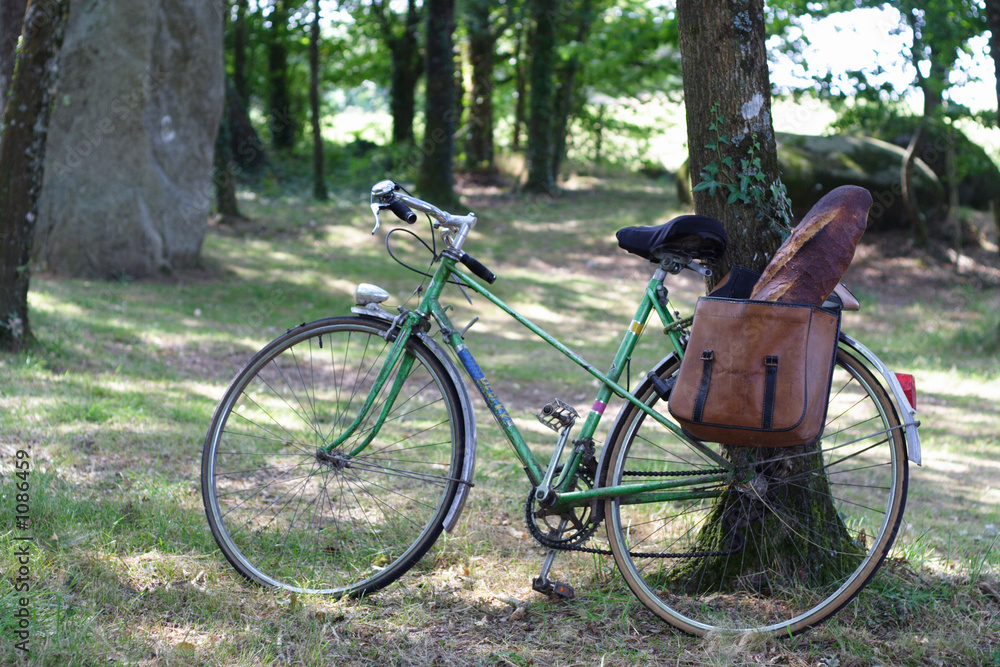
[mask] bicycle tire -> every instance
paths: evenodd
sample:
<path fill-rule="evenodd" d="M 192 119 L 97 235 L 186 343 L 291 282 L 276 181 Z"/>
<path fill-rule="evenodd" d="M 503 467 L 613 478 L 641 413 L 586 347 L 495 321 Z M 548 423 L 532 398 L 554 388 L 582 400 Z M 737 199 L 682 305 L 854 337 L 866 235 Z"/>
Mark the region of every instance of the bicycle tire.
<path fill-rule="evenodd" d="M 908 480 L 905 440 L 893 403 L 867 366 L 843 345 L 838 351 L 826 426 L 822 440 L 813 449 L 751 450 L 744 448 L 721 448 L 729 458 L 739 461 L 756 452 L 753 477 L 742 484 L 719 485 L 720 498 L 637 504 L 611 499 L 605 503 L 608 538 L 617 565 L 630 589 L 651 612 L 688 634 L 760 632 L 772 635 L 795 635 L 827 619 L 854 598 L 871 579 L 890 550 L 902 518 Z M 609 485 L 627 482 L 630 475 L 645 473 L 641 481 L 650 481 L 656 474 L 686 469 L 692 473 L 718 467 L 632 405 L 626 405 L 608 440 L 610 455 L 605 481 Z M 649 406 L 662 400 L 648 378 L 635 392 Z M 668 358 L 655 373 L 664 380 L 677 372 L 680 363 Z"/>
<path fill-rule="evenodd" d="M 302 593 L 359 596 L 381 589 L 399 578 L 423 557 L 441 533 L 445 517 L 458 488 L 464 456 L 464 423 L 459 395 L 442 362 L 420 341 L 411 337 L 405 351 L 416 359 L 377 438 L 357 457 L 339 457 L 368 436 L 398 369 L 394 370 L 363 424 L 334 452 L 334 460 L 321 460 L 316 450 L 334 441 L 357 415 L 393 343 L 382 338 L 390 324 L 368 318 L 344 317 L 320 320 L 289 331 L 260 350 L 235 377 L 216 410 L 205 441 L 202 464 L 203 501 L 212 534 L 225 557 L 241 575 L 256 583 Z"/>

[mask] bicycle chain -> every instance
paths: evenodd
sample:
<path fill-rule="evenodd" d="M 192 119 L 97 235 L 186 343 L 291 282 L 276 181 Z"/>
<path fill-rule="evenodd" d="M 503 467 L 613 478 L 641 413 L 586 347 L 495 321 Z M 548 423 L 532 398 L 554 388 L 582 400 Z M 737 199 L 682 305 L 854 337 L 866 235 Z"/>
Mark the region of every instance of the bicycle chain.
<path fill-rule="evenodd" d="M 573 538 L 574 542 L 557 542 L 549 540 L 547 536 L 539 531 L 534 521 L 527 521 L 529 530 L 535 540 L 547 548 L 584 553 L 603 555 L 614 555 L 610 549 L 602 549 L 583 546 L 578 542 L 588 540 L 599 527 L 600 522 L 594 523 L 577 536 Z M 628 552 L 630 557 L 637 558 L 659 558 L 663 559 L 694 558 L 704 558 L 720 556 L 734 555 L 742 549 L 741 545 L 726 551 L 676 552 Z M 651 471 L 625 471 L 622 476 L 641 477 L 649 477 L 658 476 L 671 477 L 688 476 L 696 473 L 688 471 L 675 471 L 671 472 Z M 697 471 L 697 474 L 720 474 L 728 471 L 720 468 L 704 471 Z"/>

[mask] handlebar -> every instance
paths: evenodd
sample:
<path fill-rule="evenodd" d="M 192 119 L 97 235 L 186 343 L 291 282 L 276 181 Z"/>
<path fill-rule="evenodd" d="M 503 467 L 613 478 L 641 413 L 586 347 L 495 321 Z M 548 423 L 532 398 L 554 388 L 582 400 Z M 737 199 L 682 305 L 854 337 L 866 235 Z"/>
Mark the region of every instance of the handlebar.
<path fill-rule="evenodd" d="M 437 221 L 436 227 L 445 228 L 446 239 L 452 248 L 459 249 L 470 231 L 475 226 L 477 219 L 474 213 L 458 216 L 442 210 L 430 203 L 405 193 L 398 184 L 390 180 L 386 180 L 373 185 L 371 192 L 371 207 L 376 219 L 376 224 L 372 234 L 380 227 L 379 214 L 382 210 L 389 209 L 398 217 L 408 223 L 415 223 L 417 216 L 412 212 L 415 210 L 426 214 Z"/>
<path fill-rule="evenodd" d="M 393 200 L 388 207 L 398 218 L 410 224 L 414 224 L 417 220 L 417 215 L 404 203 L 398 200 Z"/>

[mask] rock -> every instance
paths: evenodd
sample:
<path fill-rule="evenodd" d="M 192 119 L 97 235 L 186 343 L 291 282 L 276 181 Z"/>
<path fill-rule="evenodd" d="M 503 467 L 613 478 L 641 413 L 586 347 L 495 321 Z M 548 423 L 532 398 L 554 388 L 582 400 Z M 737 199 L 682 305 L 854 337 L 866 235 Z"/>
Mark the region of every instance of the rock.
<path fill-rule="evenodd" d="M 212 171 L 214 144 L 224 104 L 221 0 L 74 0 L 60 59 L 60 77 L 50 124 L 44 182 L 35 237 L 35 259 L 46 269 L 69 276 L 104 278 L 126 275 L 139 278 L 194 265 L 198 259 L 213 198 Z"/>
<path fill-rule="evenodd" d="M 932 169 L 946 189 L 950 187 L 948 161 L 950 152 L 956 159 L 958 200 L 960 205 L 983 211 L 990 210 L 990 200 L 1000 200 L 1000 170 L 981 145 L 972 142 L 958 127 L 938 122 L 927 123 L 923 148 L 918 153 L 918 157 Z M 925 121 L 920 116 L 895 118 L 885 133 L 876 136 L 902 148 L 906 148 L 920 123 Z"/>
<path fill-rule="evenodd" d="M 907 228 L 911 225 L 902 196 L 900 172 L 906 151 L 896 146 L 873 138 L 854 136 L 835 136 L 823 137 L 796 135 L 780 133 L 777 137 L 779 157 L 782 171 L 782 180 L 788 191 L 796 217 L 801 217 L 827 192 L 841 185 L 855 185 L 869 190 L 874 202 L 869 214 L 868 229 L 874 231 L 896 228 Z M 921 211 L 933 211 L 945 202 L 945 192 L 939 180 L 930 168 L 919 159 L 915 161 L 914 186 Z"/>
<path fill-rule="evenodd" d="M 911 226 L 902 197 L 900 170 L 905 154 L 905 150 L 886 142 L 861 136 L 811 136 L 776 133 L 777 144 L 782 182 L 786 185 L 796 218 L 801 218 L 828 192 L 841 185 L 855 185 L 869 190 L 874 200 L 869 216 L 868 229 L 874 232 L 887 229 L 907 228 Z M 945 203 L 945 191 L 940 181 L 930 168 L 919 159 L 915 163 L 914 185 L 921 210 L 930 211 Z M 687 163 L 677 172 L 677 188 L 681 202 L 692 203 Z"/>

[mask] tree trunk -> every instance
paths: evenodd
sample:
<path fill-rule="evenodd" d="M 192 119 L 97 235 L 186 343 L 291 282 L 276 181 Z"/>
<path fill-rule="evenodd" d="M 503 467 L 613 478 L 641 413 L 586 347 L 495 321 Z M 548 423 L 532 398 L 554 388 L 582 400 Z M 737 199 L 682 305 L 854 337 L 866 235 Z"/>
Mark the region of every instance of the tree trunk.
<path fill-rule="evenodd" d="M 560 172 L 562 161 L 566 157 L 569 123 L 576 109 L 576 85 L 581 65 L 579 57 L 575 53 L 558 68 L 558 77 L 559 81 L 555 105 L 556 112 L 555 143 L 553 150 L 553 172 L 557 177 Z M 577 31 L 573 40 L 578 44 L 582 44 L 588 36 L 593 18 L 593 0 L 584 0 L 580 8 L 577 18 Z"/>
<path fill-rule="evenodd" d="M 247 24 L 248 0 L 236 0 L 236 15 L 233 28 L 233 80 L 237 98 L 244 109 L 248 108 L 250 103 L 247 73 L 248 28 Z"/>
<path fill-rule="evenodd" d="M 522 23 L 517 32 L 517 37 L 515 45 L 515 75 L 516 95 L 511 144 L 512 151 L 521 152 L 521 131 L 525 124 L 526 110 L 527 84 L 525 74 L 524 51 L 523 46 L 524 34 L 526 29 Z"/>
<path fill-rule="evenodd" d="M 417 184 L 422 197 L 442 208 L 452 207 L 455 203 L 453 167 L 455 119 L 455 91 L 453 43 L 455 0 L 426 0 L 426 69 L 425 134 L 422 147 L 423 161 L 419 171 Z"/>
<path fill-rule="evenodd" d="M 314 197 L 319 200 L 324 200 L 328 198 L 324 177 L 324 145 L 321 128 L 321 118 L 320 91 L 319 87 L 320 77 L 319 47 L 320 33 L 320 0 L 315 0 L 310 33 L 309 61 L 310 67 L 310 94 L 311 116 L 313 139 L 313 178 L 314 182 L 313 191 Z"/>
<path fill-rule="evenodd" d="M 529 0 L 528 8 L 533 26 L 529 47 L 531 53 L 530 76 L 531 92 L 527 155 L 528 178 L 524 188 L 529 192 L 553 194 L 556 189 L 556 175 L 553 170 L 554 164 L 554 99 L 553 62 L 556 55 L 556 16 L 559 0 Z"/>
<path fill-rule="evenodd" d="M 3 112 L 14 70 L 16 52 L 18 40 L 21 34 L 26 4 L 26 0 L 3 0 L 0 4 L 0 115 Z"/>
<path fill-rule="evenodd" d="M 495 63 L 495 46 L 498 34 L 491 27 L 490 17 L 494 4 L 491 0 L 477 0 L 470 3 L 466 16 L 466 26 L 469 42 L 469 57 L 472 70 L 472 84 L 468 126 L 469 132 L 466 144 L 466 165 L 468 169 L 484 175 L 491 175 L 496 173 L 494 139 L 493 98 Z"/>
<path fill-rule="evenodd" d="M 692 179 L 695 184 L 694 201 L 697 212 L 722 221 L 730 238 L 729 250 L 716 270 L 716 277 L 724 276 L 734 264 L 761 271 L 781 243 L 782 233 L 774 222 L 788 217 L 789 207 L 783 197 L 774 197 L 772 192 L 781 190 L 774 132 L 772 124 L 770 90 L 765 47 L 762 0 L 712 0 L 706 4 L 683 0 L 678 3 L 678 20 L 686 110 L 690 173 L 703 175 Z"/>
<path fill-rule="evenodd" d="M 274 9 L 270 16 L 271 25 L 268 44 L 269 118 L 272 146 L 278 150 L 289 150 L 294 147 L 296 135 L 296 124 L 292 114 L 291 101 L 288 80 L 288 56 L 287 49 L 289 12 L 287 0 L 275 0 Z"/>
<path fill-rule="evenodd" d="M 253 172 L 257 171 L 266 165 L 268 161 L 266 147 L 253 125 L 248 113 L 239 98 L 238 91 L 233 94 L 227 94 L 225 113 L 230 134 L 230 152 L 233 160 L 240 170 Z"/>
<path fill-rule="evenodd" d="M 986 10 L 987 24 L 991 33 L 990 42 L 990 48 L 995 67 L 996 88 L 997 102 L 997 121 L 1000 126 L 1000 0 L 986 0 Z"/>
<path fill-rule="evenodd" d="M 29 324 L 27 298 L 30 276 L 29 266 L 34 225 L 38 209 L 38 200 L 43 182 L 45 150 L 50 107 L 49 99 L 57 74 L 56 64 L 70 0 L 34 0 L 28 9 L 23 23 L 24 39 L 15 74 L 10 87 L 10 102 L 3 113 L 3 134 L 0 143 L 0 349 L 17 352 L 33 340 Z"/>
<path fill-rule="evenodd" d="M 943 93 L 947 85 L 948 69 L 940 63 L 939 54 L 934 51 L 934 44 L 932 40 L 923 40 L 921 20 L 913 11 L 904 11 L 903 13 L 913 34 L 913 42 L 911 48 L 911 62 L 917 73 L 917 83 L 924 96 L 923 107 L 923 115 L 929 118 L 934 116 L 943 105 Z M 919 66 L 920 62 L 927 56 L 924 49 L 930 46 L 930 69 L 927 77 L 922 76 Z"/>
<path fill-rule="evenodd" d="M 997 122 L 1000 127 L 1000 0 L 986 0 L 986 12 L 987 24 L 991 34 L 990 41 L 990 50 L 994 62 L 995 70 L 997 105 Z M 995 197 L 991 202 L 990 206 L 998 236 L 1000 239 L 1000 194 L 994 193 Z M 1000 338 L 1000 326 L 998 326 L 998 338 Z"/>
<path fill-rule="evenodd" d="M 790 209 L 780 182 L 772 121 L 766 52 L 763 0 L 678 0 L 677 13 L 682 61 L 691 172 L 703 175 L 694 189 L 695 211 L 722 221 L 729 236 L 730 246 L 715 275 L 722 276 L 737 263 L 760 272 L 781 242 L 782 235 L 774 220 L 789 218 Z M 831 554 L 844 552 L 847 534 L 828 495 L 815 489 L 787 490 L 786 496 L 772 500 L 775 505 L 791 507 L 813 518 L 814 524 L 794 533 L 781 529 L 781 518 L 776 511 L 743 528 L 744 549 L 781 540 L 777 548 L 787 555 L 790 571 L 827 572 L 832 580 L 847 564 Z M 799 456 L 815 450 L 811 447 L 753 450 L 757 465 L 775 466 L 790 476 L 809 464 L 812 456 Z M 721 583 L 757 577 L 758 573 L 741 570 L 741 563 L 752 563 L 752 557 L 692 562 L 689 566 L 706 568 L 699 576 Z M 713 509 L 719 520 L 706 525 L 733 528 L 744 499 L 737 488 L 721 497 Z M 722 543 L 725 531 L 705 530 L 699 537 L 701 550 L 728 550 L 734 545 Z M 748 455 L 747 448 L 723 447 L 724 454 L 734 460 Z M 815 484 L 827 484 L 822 477 Z"/>
<path fill-rule="evenodd" d="M 227 81 L 226 94 L 226 104 L 227 112 L 223 113 L 216 141 L 213 169 L 213 179 L 215 186 L 217 211 L 224 222 L 231 219 L 240 219 L 244 217 L 239 210 L 236 192 L 236 179 L 238 169 L 233 157 L 232 124 L 232 118 L 228 110 L 238 104 L 236 88 Z"/>
<path fill-rule="evenodd" d="M 911 225 L 912 234 L 918 245 L 925 247 L 929 244 L 929 233 L 927 216 L 920 210 L 913 185 L 913 179 L 916 157 L 922 151 L 925 140 L 928 118 L 926 115 L 912 137 L 902 161 L 900 177 L 902 197 Z"/>
<path fill-rule="evenodd" d="M 394 33 L 392 24 L 384 14 L 379 15 L 385 37 L 391 53 L 392 67 L 390 90 L 390 108 L 393 120 L 392 142 L 397 145 L 414 143 L 413 125 L 416 111 L 416 87 L 423 70 L 423 63 L 418 38 L 420 22 L 420 12 L 414 0 L 409 0 L 403 31 L 398 34 Z M 384 12 L 383 5 L 376 5 L 376 11 Z"/>

